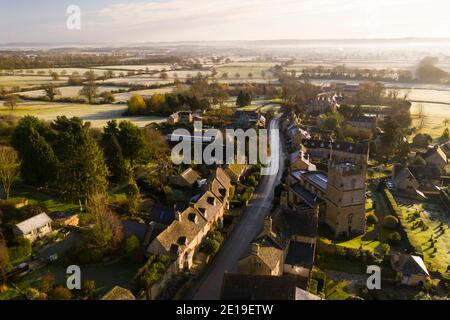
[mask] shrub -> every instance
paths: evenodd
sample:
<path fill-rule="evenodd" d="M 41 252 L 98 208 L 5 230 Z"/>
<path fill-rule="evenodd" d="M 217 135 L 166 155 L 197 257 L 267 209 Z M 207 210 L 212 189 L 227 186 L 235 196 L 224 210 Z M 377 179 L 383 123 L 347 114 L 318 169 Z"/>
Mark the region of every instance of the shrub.
<path fill-rule="evenodd" d="M 387 244 L 382 244 L 380 247 L 383 254 L 385 255 L 389 254 L 390 250 L 390 246 Z"/>
<path fill-rule="evenodd" d="M 383 226 L 388 229 L 390 229 L 392 230 L 397 228 L 399 224 L 399 220 L 395 216 L 389 215 L 385 217 L 383 221 Z"/>
<path fill-rule="evenodd" d="M 369 213 L 367 216 L 367 223 L 373 225 L 377 224 L 378 223 L 378 219 L 376 215 L 373 213 Z"/>
<path fill-rule="evenodd" d="M 49 300 L 70 300 L 72 297 L 70 290 L 62 286 L 58 286 L 51 291 L 48 297 Z"/>
<path fill-rule="evenodd" d="M 123 251 L 125 256 L 132 259 L 136 259 L 140 257 L 141 250 L 140 243 L 138 239 L 135 235 L 131 235 L 131 236 L 127 238 L 124 242 L 123 247 Z"/>
<path fill-rule="evenodd" d="M 91 280 L 86 280 L 83 284 L 82 290 L 83 294 L 86 299 L 94 299 L 97 290 L 95 281 Z"/>
<path fill-rule="evenodd" d="M 17 263 L 26 260 L 30 257 L 31 253 L 32 250 L 30 241 L 24 238 L 19 238 L 15 240 L 15 245 L 9 248 L 9 255 L 11 263 Z"/>
<path fill-rule="evenodd" d="M 218 252 L 218 251 L 220 247 L 220 243 L 217 241 L 213 239 L 206 239 L 203 246 L 204 252 L 210 255 L 213 255 Z"/>
<path fill-rule="evenodd" d="M 55 280 L 54 276 L 50 275 L 45 275 L 41 278 L 40 283 L 40 288 L 42 292 L 47 293 L 51 291 L 54 285 L 55 281 Z"/>
<path fill-rule="evenodd" d="M 137 284 L 142 288 L 147 288 L 160 281 L 166 272 L 169 261 L 170 263 L 170 258 L 167 256 L 153 256 L 155 255 L 149 257 L 149 258 L 145 265 L 139 269 L 135 277 Z"/>
<path fill-rule="evenodd" d="M 27 288 L 25 292 L 25 295 L 28 300 L 37 300 L 39 298 L 40 294 L 40 293 L 37 289 L 33 288 Z"/>

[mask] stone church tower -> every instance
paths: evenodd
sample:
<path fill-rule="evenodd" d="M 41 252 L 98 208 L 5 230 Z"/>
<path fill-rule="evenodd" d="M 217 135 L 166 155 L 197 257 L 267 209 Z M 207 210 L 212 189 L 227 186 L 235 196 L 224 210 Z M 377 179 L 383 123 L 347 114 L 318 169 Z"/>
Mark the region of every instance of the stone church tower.
<path fill-rule="evenodd" d="M 328 168 L 328 179 L 326 197 L 326 205 L 325 222 L 333 231 L 336 236 L 348 236 L 356 234 L 362 234 L 365 232 L 366 220 L 365 198 L 366 190 L 366 174 L 367 162 L 366 158 L 362 157 L 357 162 L 355 158 L 350 160 L 332 154 Z"/>

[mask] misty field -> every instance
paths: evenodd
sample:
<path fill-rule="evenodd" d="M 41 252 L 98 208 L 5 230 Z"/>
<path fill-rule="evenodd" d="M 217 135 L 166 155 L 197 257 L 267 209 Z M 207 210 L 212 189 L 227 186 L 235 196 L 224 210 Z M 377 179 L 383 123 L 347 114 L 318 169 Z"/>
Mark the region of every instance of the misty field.
<path fill-rule="evenodd" d="M 144 71 L 148 68 L 151 71 L 156 70 L 160 71 L 164 69 L 169 70 L 171 70 L 172 66 L 168 64 L 155 64 L 153 65 L 123 65 L 103 66 L 97 68 L 100 69 L 118 70 L 123 71 Z"/>
<path fill-rule="evenodd" d="M 21 88 L 25 88 L 29 87 L 38 86 L 45 84 L 52 83 L 58 85 L 65 83 L 67 81 L 61 80 L 55 81 L 49 76 L 36 76 L 26 75 L 22 76 L 19 75 L 15 76 L 0 76 L 0 85 L 7 89 L 11 89 L 13 87 L 17 86 Z"/>
<path fill-rule="evenodd" d="M 76 98 L 80 97 L 79 92 L 82 88 L 82 86 L 69 86 L 65 87 L 62 87 L 58 88 L 62 94 L 57 96 L 58 97 L 69 98 Z M 35 90 L 33 91 L 29 91 L 23 92 L 20 94 L 26 97 L 35 98 L 36 98 L 44 96 L 45 94 L 44 90 Z M 107 91 L 105 92 L 110 92 L 116 90 L 124 89 L 128 89 L 127 87 L 105 86 L 98 86 L 98 92 L 101 93 Z"/>
<path fill-rule="evenodd" d="M 156 89 L 138 90 L 129 92 L 114 94 L 115 100 L 117 102 L 126 102 L 130 99 L 132 95 L 136 94 L 141 95 L 145 97 L 152 96 L 153 94 L 158 93 L 163 94 L 172 92 L 175 87 L 165 87 Z"/>
<path fill-rule="evenodd" d="M 26 75 L 30 75 L 30 72 L 35 75 L 49 75 L 54 72 L 58 74 L 59 76 L 63 77 L 67 77 L 75 73 L 82 75 L 87 72 L 92 71 L 98 76 L 103 76 L 106 70 L 98 68 L 74 68 L 68 67 L 70 68 L 42 68 L 14 70 L 14 74 Z M 113 70 L 117 77 L 121 71 L 117 70 Z"/>
<path fill-rule="evenodd" d="M 263 79 L 262 72 L 264 71 L 269 78 L 269 74 L 270 75 L 268 71 L 270 68 L 276 65 L 276 63 L 266 62 L 240 62 L 236 63 L 231 63 L 222 65 L 215 67 L 218 74 L 215 78 L 221 78 L 224 73 L 227 73 L 229 79 L 236 79 L 236 74 L 240 75 L 239 79 Z M 249 77 L 250 72 L 252 75 L 252 77 Z"/>
<path fill-rule="evenodd" d="M 120 85 L 144 85 L 142 86 L 158 85 L 171 83 L 174 81 L 169 79 L 168 80 L 164 80 L 146 75 L 135 75 L 137 76 L 133 76 L 118 78 L 110 79 L 103 81 L 102 79 L 96 82 L 100 84 L 105 83 L 112 83 Z"/>
<path fill-rule="evenodd" d="M 90 122 L 92 126 L 100 128 L 105 126 L 108 121 L 112 119 L 123 120 L 128 120 L 141 127 L 143 127 L 153 122 L 164 122 L 166 119 L 162 117 L 126 117 L 121 114 L 128 108 L 124 105 L 95 105 L 81 104 L 59 103 L 37 102 L 28 102 L 20 103 L 18 107 L 13 111 L 3 106 L 3 102 L 0 100 L 0 115 L 12 115 L 20 117 L 27 115 L 32 115 L 44 120 L 54 120 L 58 116 L 77 117 Z"/>

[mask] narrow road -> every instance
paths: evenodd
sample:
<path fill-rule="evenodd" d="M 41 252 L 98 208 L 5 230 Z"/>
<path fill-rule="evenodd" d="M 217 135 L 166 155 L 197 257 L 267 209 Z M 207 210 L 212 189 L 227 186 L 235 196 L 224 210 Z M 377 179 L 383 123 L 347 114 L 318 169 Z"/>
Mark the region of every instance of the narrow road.
<path fill-rule="evenodd" d="M 236 263 L 248 247 L 253 239 L 262 229 L 265 217 L 270 213 L 274 196 L 274 190 L 276 186 L 280 182 L 284 169 L 285 155 L 283 149 L 283 144 L 280 140 L 279 157 L 279 169 L 277 173 L 273 175 L 262 176 L 259 184 L 241 220 L 216 256 L 203 273 L 186 295 L 186 299 L 203 300 L 219 300 L 223 276 L 225 271 L 235 271 Z M 270 123 L 270 129 L 279 129 L 279 118 L 275 118 Z"/>

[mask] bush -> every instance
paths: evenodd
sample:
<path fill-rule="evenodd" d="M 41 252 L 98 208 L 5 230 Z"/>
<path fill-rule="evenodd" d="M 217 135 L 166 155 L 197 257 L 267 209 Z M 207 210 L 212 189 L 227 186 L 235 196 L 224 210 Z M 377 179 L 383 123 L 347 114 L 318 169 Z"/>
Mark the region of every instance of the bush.
<path fill-rule="evenodd" d="M 139 240 L 138 239 L 135 235 L 132 235 L 129 237 L 124 241 L 123 248 L 124 255 L 128 258 L 132 259 L 136 259 L 140 258 L 141 253 L 141 249 Z"/>
<path fill-rule="evenodd" d="M 28 300 L 35 300 L 39 299 L 40 293 L 37 289 L 33 288 L 27 288 L 25 291 L 25 295 Z"/>
<path fill-rule="evenodd" d="M 220 247 L 220 243 L 217 241 L 213 239 L 206 239 L 204 243 L 203 248 L 204 252 L 209 255 L 213 255 L 217 253 Z"/>
<path fill-rule="evenodd" d="M 371 225 L 374 225 L 378 223 L 378 219 L 376 215 L 373 213 L 369 213 L 367 216 L 367 223 Z"/>
<path fill-rule="evenodd" d="M 385 255 L 389 254 L 390 250 L 390 246 L 387 244 L 382 244 L 380 247 L 383 254 Z"/>
<path fill-rule="evenodd" d="M 50 292 L 53 288 L 55 281 L 55 280 L 54 276 L 50 275 L 45 275 L 41 278 L 40 283 L 40 288 L 42 292 L 46 293 Z"/>
<path fill-rule="evenodd" d="M 30 241 L 24 238 L 19 238 L 15 240 L 15 245 L 9 248 L 8 251 L 11 263 L 16 263 L 24 261 L 28 259 L 31 255 L 32 250 Z"/>
<path fill-rule="evenodd" d="M 95 281 L 91 280 L 86 280 L 83 284 L 82 290 L 83 294 L 84 297 L 91 300 L 95 298 L 95 295 L 97 290 Z"/>
<path fill-rule="evenodd" d="M 393 230 L 397 228 L 399 224 L 399 220 L 395 216 L 389 215 L 385 217 L 383 221 L 383 225 L 385 228 Z"/>
<path fill-rule="evenodd" d="M 160 281 L 166 272 L 170 259 L 168 256 L 159 256 L 151 255 L 144 266 L 139 269 L 135 277 L 136 282 L 140 288 L 148 288 L 159 281 Z"/>
<path fill-rule="evenodd" d="M 70 290 L 65 287 L 62 286 L 58 286 L 51 291 L 48 298 L 50 300 L 71 300 L 72 296 Z"/>

